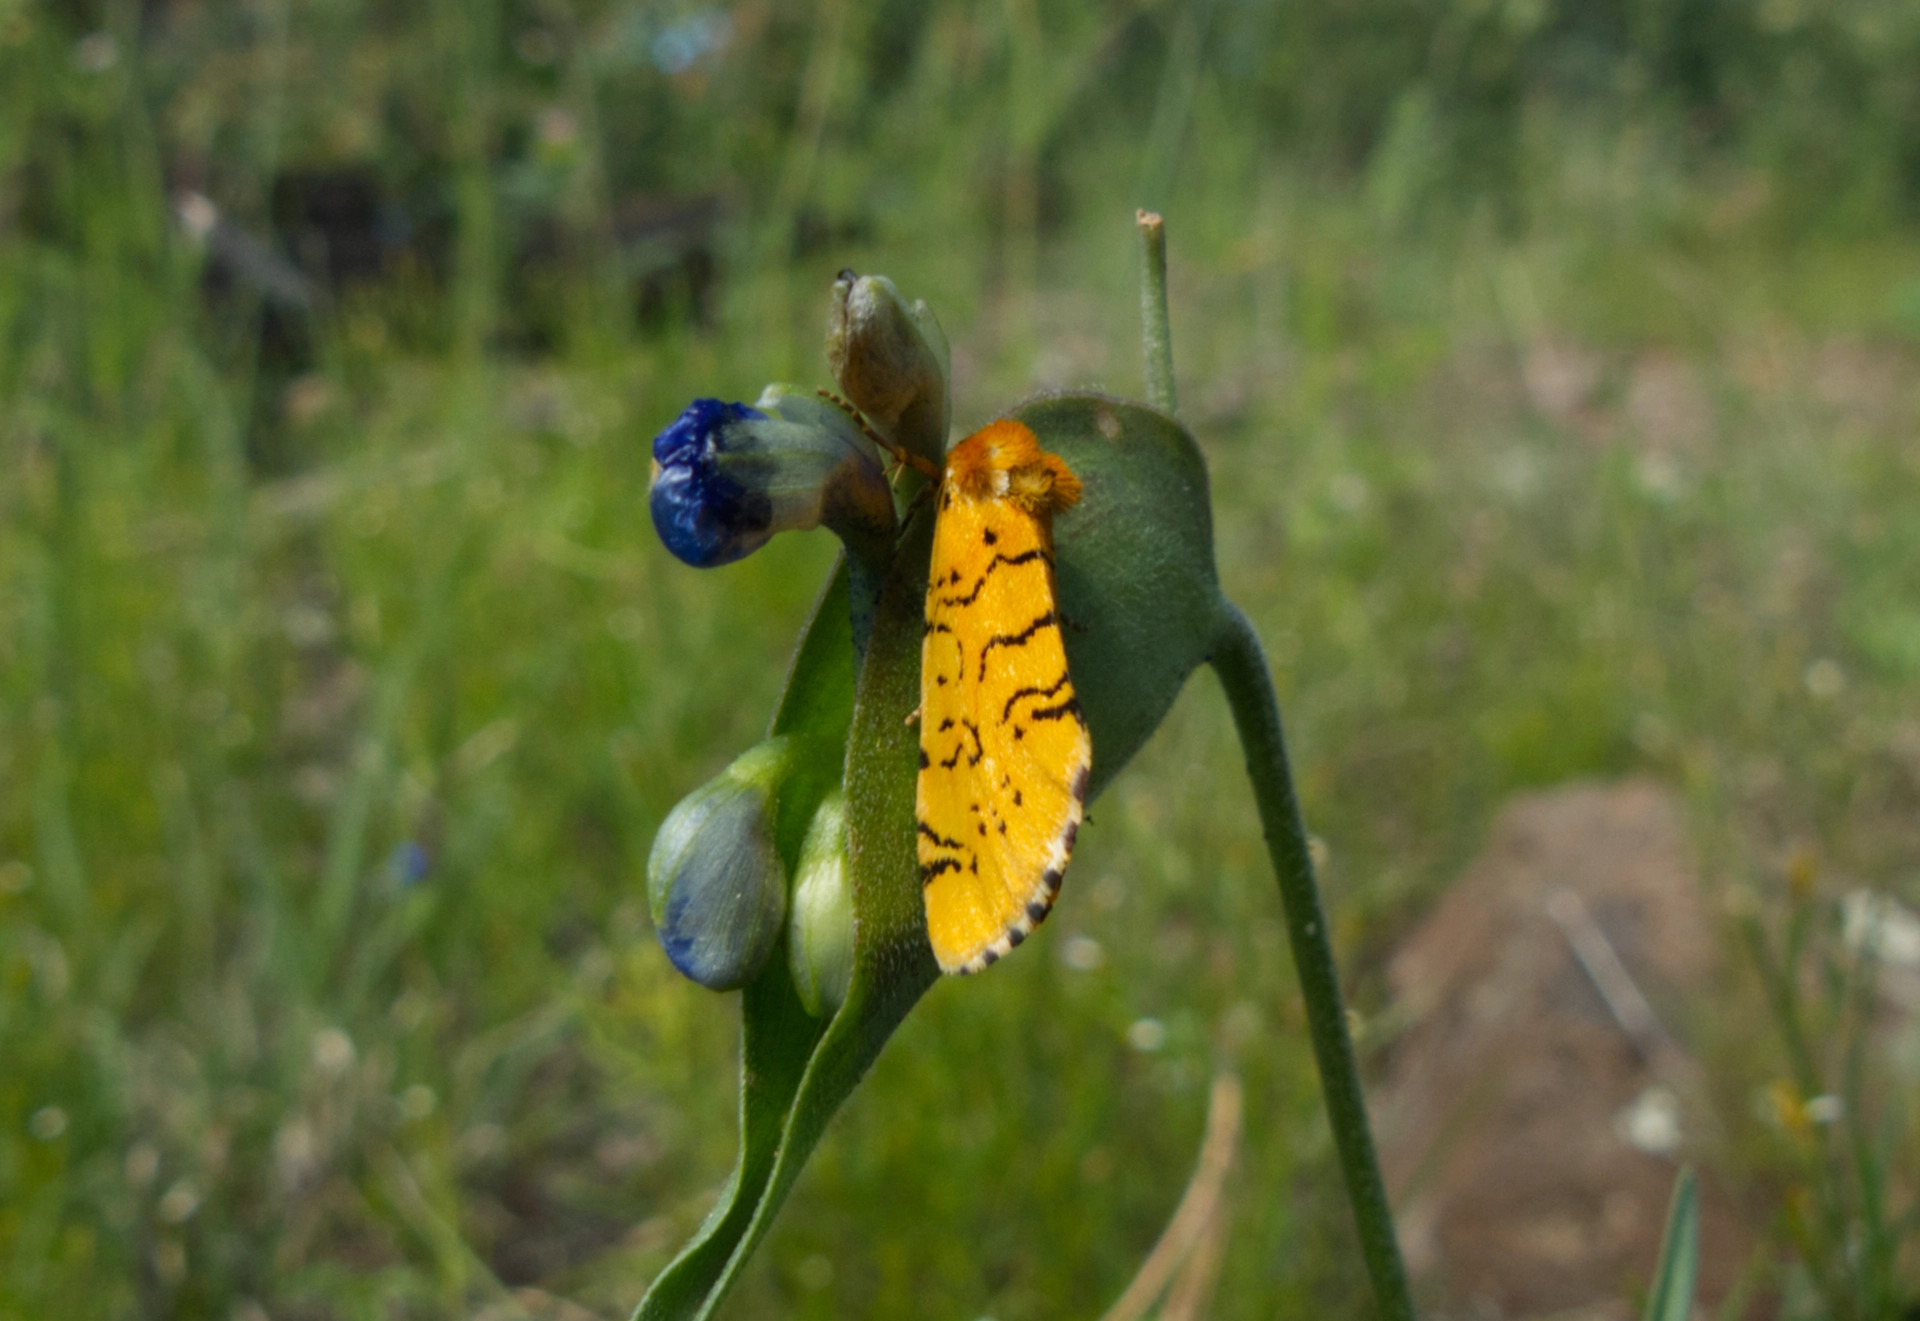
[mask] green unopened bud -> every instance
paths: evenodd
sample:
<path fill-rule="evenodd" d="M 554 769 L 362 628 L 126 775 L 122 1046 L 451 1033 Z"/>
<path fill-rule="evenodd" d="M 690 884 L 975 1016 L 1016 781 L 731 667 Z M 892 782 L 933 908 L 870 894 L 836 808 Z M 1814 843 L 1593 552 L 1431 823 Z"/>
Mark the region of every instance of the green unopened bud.
<path fill-rule="evenodd" d="M 648 861 L 648 903 L 658 938 L 673 965 L 692 980 L 717 991 L 739 988 L 759 971 L 779 938 L 785 919 L 787 880 L 776 843 L 776 797 L 793 767 L 797 749 L 792 739 L 774 738 L 751 749 L 714 778 L 679 802 L 661 825 Z"/>
<path fill-rule="evenodd" d="M 1071 623 L 1064 636 L 1070 672 L 1094 749 L 1089 796 L 1096 795 L 1133 756 L 1160 723 L 1189 674 L 1211 656 L 1223 604 L 1215 569 L 1208 481 L 1204 460 L 1192 436 L 1173 418 L 1148 407 L 1092 394 L 1070 394 L 1036 400 L 1011 414 L 1033 430 L 1042 449 L 1059 455 L 1082 481 L 1082 499 L 1056 517 L 1054 531 L 1060 615 Z"/>
<path fill-rule="evenodd" d="M 807 1011 L 817 1017 L 834 1014 L 845 1001 L 854 963 L 852 894 L 846 830 L 846 802 L 841 788 L 831 790 L 815 813 L 802 846 L 790 907 L 788 952 L 795 989 Z"/>
<path fill-rule="evenodd" d="M 938 465 L 943 458 L 950 421 L 950 351 L 946 338 L 929 306 L 921 299 L 909 306 L 889 278 L 842 272 L 835 282 L 827 333 L 827 356 L 839 388 L 885 440 Z"/>

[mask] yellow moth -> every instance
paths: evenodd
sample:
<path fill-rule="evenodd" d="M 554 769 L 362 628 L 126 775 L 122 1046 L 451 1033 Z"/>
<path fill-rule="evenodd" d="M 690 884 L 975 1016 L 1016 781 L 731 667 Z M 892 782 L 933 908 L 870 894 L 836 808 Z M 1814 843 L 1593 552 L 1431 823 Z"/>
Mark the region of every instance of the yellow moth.
<path fill-rule="evenodd" d="M 1081 482 L 1059 457 L 1042 451 L 1033 432 L 1020 422 L 1000 419 L 949 450 L 938 495 L 923 643 L 917 796 L 918 852 L 931 946 L 943 971 L 977 972 L 1020 944 L 1051 908 L 1081 824 L 1091 762 L 1091 742 L 1068 671 L 1055 590 L 1052 515 L 1079 500 Z"/>

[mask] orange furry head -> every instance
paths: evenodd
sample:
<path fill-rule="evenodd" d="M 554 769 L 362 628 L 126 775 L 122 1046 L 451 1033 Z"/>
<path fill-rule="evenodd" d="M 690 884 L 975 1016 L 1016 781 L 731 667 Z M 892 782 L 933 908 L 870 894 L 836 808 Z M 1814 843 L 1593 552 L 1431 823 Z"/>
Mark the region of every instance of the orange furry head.
<path fill-rule="evenodd" d="M 992 422 L 950 450 L 946 457 L 948 478 L 960 492 L 975 498 L 1000 498 L 1010 500 L 1037 515 L 1064 509 L 1076 503 L 1081 495 L 1081 481 L 1058 456 L 1042 451 L 1034 434 L 1026 425 L 1011 418 Z"/>

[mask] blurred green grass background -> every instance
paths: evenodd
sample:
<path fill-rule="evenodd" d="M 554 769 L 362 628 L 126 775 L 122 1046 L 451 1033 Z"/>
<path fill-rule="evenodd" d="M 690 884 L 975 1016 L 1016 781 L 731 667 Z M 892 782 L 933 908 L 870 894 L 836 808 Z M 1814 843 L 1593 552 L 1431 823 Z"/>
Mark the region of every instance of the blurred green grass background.
<path fill-rule="evenodd" d="M 748 399 L 770 378 L 824 385 L 824 296 L 838 268 L 885 273 L 933 304 L 954 341 L 958 426 L 966 430 L 1040 387 L 1140 392 L 1132 208 L 1166 213 L 1182 406 L 1212 462 L 1222 578 L 1269 642 L 1349 983 L 1364 1014 L 1382 1009 L 1381 961 L 1518 788 L 1644 771 L 1685 792 L 1708 881 L 1779 895 L 1782 858 L 1811 848 L 1829 873 L 1920 898 L 1920 11 L 1893 1 L 1457 0 L 1290 7 L 1265 0 L 742 3 L 0 0 L 0 1316 L 361 1318 L 623 1314 L 704 1213 L 733 1156 L 734 1008 L 673 975 L 647 929 L 641 867 L 660 816 L 759 734 L 832 547 L 821 533 L 705 575 L 669 560 L 646 519 L 647 441 L 695 394 Z M 1205 678 L 1093 814 L 1061 905 L 1037 944 L 987 977 L 937 989 L 836 1125 L 732 1306 L 732 1315 L 1025 1317 L 1096 1312 L 1123 1289 L 1180 1195 L 1217 1067 L 1243 1074 L 1249 1117 L 1216 1316 L 1356 1316 L 1365 1308 L 1260 837 L 1223 706 Z M 1728 973 L 1725 1000 L 1700 1011 L 1737 1130 L 1748 1092 L 1785 1072 L 1751 979 Z M 377 199 L 371 266 L 336 280 L 342 252 L 284 184 L 304 177 Z M 307 313 L 233 259 L 232 233 L 254 235 L 311 297 Z M 1758 1135 L 1742 1150 L 1762 1191 L 1807 1177 Z M 1889 1106 L 1910 1155 L 1920 1129 L 1910 1087 Z"/>

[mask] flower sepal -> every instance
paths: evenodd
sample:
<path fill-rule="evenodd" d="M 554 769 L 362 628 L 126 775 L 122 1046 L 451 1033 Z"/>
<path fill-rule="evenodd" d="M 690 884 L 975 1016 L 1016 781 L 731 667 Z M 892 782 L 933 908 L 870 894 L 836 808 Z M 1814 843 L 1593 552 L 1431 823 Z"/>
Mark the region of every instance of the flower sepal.
<path fill-rule="evenodd" d="M 943 459 L 951 417 L 949 344 L 935 316 L 924 299 L 908 304 L 892 281 L 884 276 L 859 276 L 844 270 L 834 284 L 826 344 L 828 360 L 840 388 L 885 440 L 937 466 Z"/>

